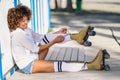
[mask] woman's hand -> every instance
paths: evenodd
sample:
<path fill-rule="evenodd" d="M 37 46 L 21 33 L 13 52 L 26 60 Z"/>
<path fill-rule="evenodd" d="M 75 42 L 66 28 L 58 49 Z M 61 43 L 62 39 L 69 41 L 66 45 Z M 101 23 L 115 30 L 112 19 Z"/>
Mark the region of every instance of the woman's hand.
<path fill-rule="evenodd" d="M 67 28 L 62 28 L 56 32 L 53 33 L 57 34 L 66 34 L 67 32 Z"/>
<path fill-rule="evenodd" d="M 61 28 L 58 32 L 62 34 L 66 34 L 67 32 L 67 28 Z"/>

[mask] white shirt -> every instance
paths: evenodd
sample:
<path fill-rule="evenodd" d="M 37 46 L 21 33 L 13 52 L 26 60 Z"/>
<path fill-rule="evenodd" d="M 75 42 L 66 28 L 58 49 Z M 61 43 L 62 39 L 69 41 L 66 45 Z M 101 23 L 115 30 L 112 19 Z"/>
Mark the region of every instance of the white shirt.
<path fill-rule="evenodd" d="M 37 42 L 41 41 L 42 37 L 43 36 L 37 33 L 35 33 L 30 29 L 29 28 L 25 30 L 23 30 L 19 28 L 18 27 L 15 31 L 11 32 L 12 45 L 12 49 L 13 57 L 17 65 L 20 69 L 22 69 L 27 66 L 30 62 L 36 59 L 38 59 L 38 54 L 39 48 L 36 44 L 35 46 L 35 42 Z"/>

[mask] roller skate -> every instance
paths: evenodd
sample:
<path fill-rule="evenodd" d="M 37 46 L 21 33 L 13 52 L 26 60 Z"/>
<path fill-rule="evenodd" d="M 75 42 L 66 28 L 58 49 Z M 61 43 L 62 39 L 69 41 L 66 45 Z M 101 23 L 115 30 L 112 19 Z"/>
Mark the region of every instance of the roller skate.
<path fill-rule="evenodd" d="M 109 53 L 104 49 L 105 50 L 99 50 L 99 51 L 95 59 L 91 62 L 86 62 L 86 64 L 88 68 L 89 69 L 102 70 L 104 70 L 109 71 L 110 69 L 110 67 L 107 63 L 106 65 L 105 59 L 109 59 L 110 57 Z"/>
<path fill-rule="evenodd" d="M 110 56 L 108 52 L 104 49 L 103 51 L 104 55 L 103 53 L 103 58 L 102 67 L 103 65 L 102 69 L 108 71 L 110 70 L 110 66 L 106 63 L 106 59 L 110 59 Z"/>
<path fill-rule="evenodd" d="M 96 34 L 96 32 L 92 30 L 94 30 L 94 27 L 88 26 L 84 28 L 78 33 L 74 34 L 70 34 L 71 39 L 74 40 L 75 40 L 82 45 L 87 46 L 91 46 L 93 44 L 89 41 L 88 40 L 89 36 L 95 36 Z"/>

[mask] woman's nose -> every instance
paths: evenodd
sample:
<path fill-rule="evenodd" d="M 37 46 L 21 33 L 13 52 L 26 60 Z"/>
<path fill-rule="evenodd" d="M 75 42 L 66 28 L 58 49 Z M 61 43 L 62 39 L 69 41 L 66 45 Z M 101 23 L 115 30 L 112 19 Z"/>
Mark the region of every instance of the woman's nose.
<path fill-rule="evenodd" d="M 25 20 L 26 25 L 28 22 L 28 20 Z"/>

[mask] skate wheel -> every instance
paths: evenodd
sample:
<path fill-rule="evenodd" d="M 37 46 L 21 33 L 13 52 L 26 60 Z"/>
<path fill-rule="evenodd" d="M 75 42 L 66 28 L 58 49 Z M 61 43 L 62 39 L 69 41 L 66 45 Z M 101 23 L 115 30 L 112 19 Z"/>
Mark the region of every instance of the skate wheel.
<path fill-rule="evenodd" d="M 88 29 L 93 30 L 94 30 L 94 27 L 89 26 L 91 27 Z"/>
<path fill-rule="evenodd" d="M 105 60 L 106 59 L 110 59 L 110 56 L 108 52 L 104 49 L 103 52 Z"/>
<path fill-rule="evenodd" d="M 105 66 L 104 64 L 104 69 L 105 71 L 109 71 L 110 69 L 110 67 L 107 63 Z"/>
<path fill-rule="evenodd" d="M 91 46 L 93 44 L 89 41 L 85 41 L 84 44 L 84 46 Z"/>
<path fill-rule="evenodd" d="M 95 36 L 96 34 L 96 32 L 94 31 L 88 31 L 88 35 L 91 36 Z"/>

